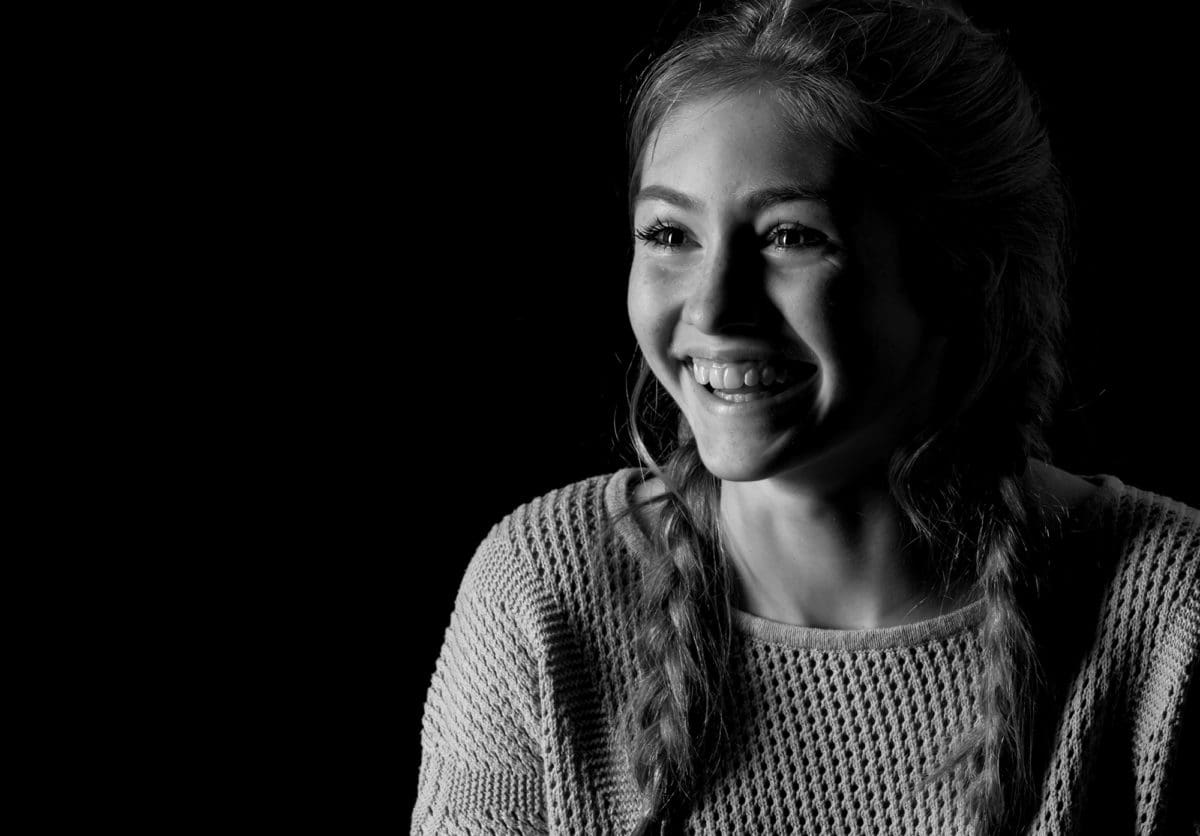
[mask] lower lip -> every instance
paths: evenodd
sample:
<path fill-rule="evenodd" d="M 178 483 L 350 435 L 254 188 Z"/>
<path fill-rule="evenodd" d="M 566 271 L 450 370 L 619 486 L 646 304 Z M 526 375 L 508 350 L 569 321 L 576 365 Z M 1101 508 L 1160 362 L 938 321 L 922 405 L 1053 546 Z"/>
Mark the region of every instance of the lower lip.
<path fill-rule="evenodd" d="M 801 397 L 815 386 L 818 376 L 817 371 L 814 367 L 811 375 L 805 379 L 767 396 L 759 396 L 747 401 L 738 402 L 725 400 L 712 393 L 703 385 L 697 382 L 689 366 L 685 364 L 683 371 L 698 398 L 707 411 L 721 416 L 741 416 L 776 410 Z"/>

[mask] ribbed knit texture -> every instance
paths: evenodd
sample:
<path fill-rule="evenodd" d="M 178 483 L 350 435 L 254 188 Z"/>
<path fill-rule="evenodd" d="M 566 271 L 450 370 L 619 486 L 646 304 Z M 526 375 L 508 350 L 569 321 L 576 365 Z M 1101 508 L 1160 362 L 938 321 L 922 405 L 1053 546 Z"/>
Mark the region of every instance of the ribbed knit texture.
<path fill-rule="evenodd" d="M 520 507 L 490 531 L 466 570 L 425 704 L 419 785 L 412 823 L 413 834 L 627 834 L 638 819 L 639 803 L 617 728 L 633 688 L 637 564 L 649 547 L 639 524 L 627 517 L 617 528 L 616 546 L 596 548 L 613 515 L 626 508 L 639 471 L 633 468 L 567 486 Z M 943 616 L 901 627 L 843 632 L 782 624 L 737 611 L 734 651 L 739 712 L 733 719 L 735 746 L 720 777 L 693 809 L 687 832 L 711 834 L 959 834 L 966 831 L 959 778 L 920 783 L 976 718 L 975 684 L 981 661 L 975 632 L 984 611 L 979 602 Z M 1200 633 L 1200 512 L 1101 475 L 1093 501 L 1071 519 L 1056 566 L 1068 583 L 1052 630 L 1057 654 L 1046 661 L 1056 687 L 1044 749 L 1040 803 L 1030 831 L 1037 834 L 1166 833 L 1195 820 L 1198 792 L 1179 778 L 1196 757 L 1195 742 L 1183 746 L 1185 705 L 1190 736 L 1197 718 L 1186 697 L 1195 673 Z"/>

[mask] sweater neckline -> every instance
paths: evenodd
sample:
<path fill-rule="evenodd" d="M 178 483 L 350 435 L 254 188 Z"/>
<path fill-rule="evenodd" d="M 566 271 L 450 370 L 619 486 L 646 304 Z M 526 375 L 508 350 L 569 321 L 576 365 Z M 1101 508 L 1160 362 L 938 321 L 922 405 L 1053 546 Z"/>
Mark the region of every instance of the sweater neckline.
<path fill-rule="evenodd" d="M 734 628 L 745 636 L 765 643 L 820 650 L 867 650 L 914 646 L 949 637 L 977 626 L 984 616 L 984 601 L 978 599 L 952 611 L 920 621 L 889 627 L 845 630 L 813 627 L 774 621 L 731 606 Z M 612 474 L 605 488 L 605 504 L 610 520 L 614 520 L 618 534 L 633 554 L 644 554 L 650 547 L 649 539 L 640 519 L 629 513 L 634 486 L 644 480 L 644 470 L 638 467 L 626 467 Z M 1099 488 L 1074 514 L 1079 528 L 1092 528 L 1102 523 L 1124 488 L 1118 477 L 1107 474 L 1094 474 L 1080 477 Z"/>

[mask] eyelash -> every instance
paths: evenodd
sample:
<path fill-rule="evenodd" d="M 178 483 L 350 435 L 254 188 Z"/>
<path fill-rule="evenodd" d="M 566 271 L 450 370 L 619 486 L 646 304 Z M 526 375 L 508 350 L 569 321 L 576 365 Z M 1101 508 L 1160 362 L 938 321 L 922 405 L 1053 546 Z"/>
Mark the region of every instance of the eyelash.
<path fill-rule="evenodd" d="M 653 247 L 665 249 L 678 249 L 678 245 L 665 244 L 658 240 L 658 236 L 664 231 L 676 231 L 686 235 L 685 229 L 660 219 L 656 219 L 646 226 L 636 229 L 635 236 L 640 240 Z"/>
<path fill-rule="evenodd" d="M 678 249 L 683 245 L 673 245 L 664 243 L 658 239 L 662 232 L 675 231 L 687 235 L 686 230 L 675 224 L 660 219 L 656 219 L 648 225 L 635 230 L 635 236 L 640 240 L 653 247 L 668 250 Z M 772 228 L 764 237 L 767 241 L 774 243 L 781 232 L 797 231 L 808 233 L 817 239 L 809 243 L 790 246 L 776 246 L 776 249 L 790 250 L 822 245 L 828 243 L 828 237 L 813 228 L 794 223 L 781 223 Z"/>

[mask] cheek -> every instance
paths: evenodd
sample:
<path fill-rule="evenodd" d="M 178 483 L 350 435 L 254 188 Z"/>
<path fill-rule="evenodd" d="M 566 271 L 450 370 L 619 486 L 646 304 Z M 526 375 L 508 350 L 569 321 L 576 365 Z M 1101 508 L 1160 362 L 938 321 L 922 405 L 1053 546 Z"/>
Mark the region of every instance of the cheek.
<path fill-rule="evenodd" d="M 655 354 L 666 351 L 670 343 L 672 325 L 671 318 L 672 302 L 664 293 L 664 285 L 637 269 L 636 263 L 630 275 L 627 293 L 627 309 L 631 325 L 642 351 L 648 358 Z"/>
<path fill-rule="evenodd" d="M 642 354 L 657 379 L 675 396 L 675 362 L 671 359 L 670 351 L 678 318 L 678 306 L 667 291 L 669 286 L 665 283 L 635 271 L 631 271 L 627 295 L 627 308 L 631 326 Z"/>
<path fill-rule="evenodd" d="M 856 262 L 838 268 L 811 272 L 799 286 L 804 291 L 793 304 L 795 327 L 824 362 L 829 372 L 847 383 L 890 366 L 908 355 L 908 336 L 912 320 L 908 305 L 894 294 L 880 291 Z"/>
<path fill-rule="evenodd" d="M 859 304 L 859 300 L 840 290 L 837 270 L 809 271 L 802 275 L 788 275 L 773 285 L 772 305 L 781 312 L 794 339 L 800 341 L 826 365 L 836 361 L 841 353 L 840 342 L 854 342 L 846 333 L 847 318 L 852 306 Z"/>

